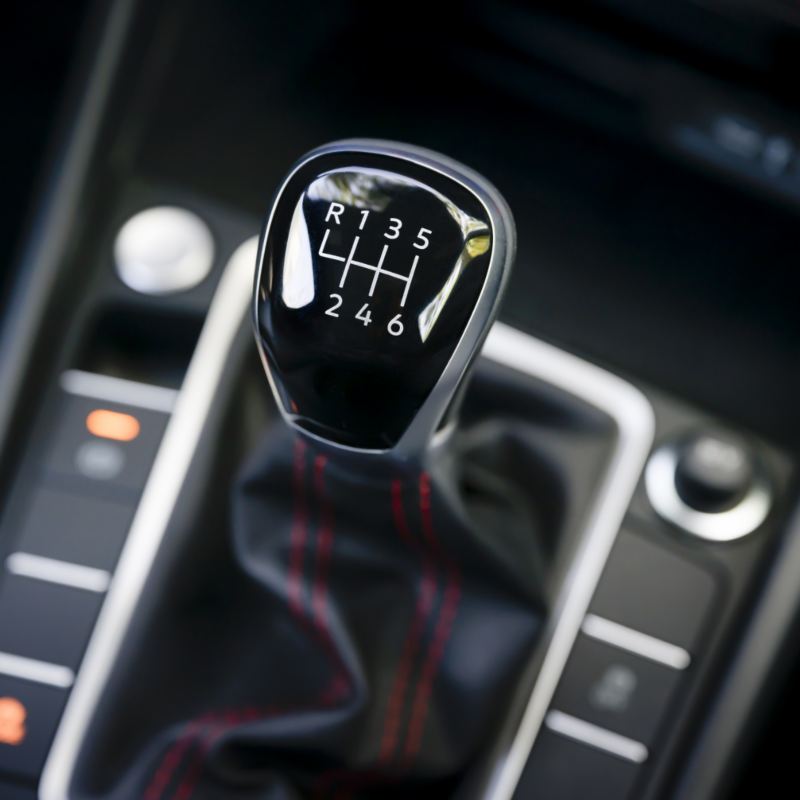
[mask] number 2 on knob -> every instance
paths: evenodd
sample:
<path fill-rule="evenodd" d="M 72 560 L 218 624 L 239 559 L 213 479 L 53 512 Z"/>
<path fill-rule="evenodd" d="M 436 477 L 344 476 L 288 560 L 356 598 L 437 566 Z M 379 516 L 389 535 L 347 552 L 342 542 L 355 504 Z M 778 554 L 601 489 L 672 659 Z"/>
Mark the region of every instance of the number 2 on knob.
<path fill-rule="evenodd" d="M 332 317 L 338 318 L 339 316 L 336 310 L 342 305 L 343 301 L 342 296 L 336 293 L 332 293 L 328 296 L 334 300 L 334 304 L 327 309 L 326 308 L 325 314 Z"/>

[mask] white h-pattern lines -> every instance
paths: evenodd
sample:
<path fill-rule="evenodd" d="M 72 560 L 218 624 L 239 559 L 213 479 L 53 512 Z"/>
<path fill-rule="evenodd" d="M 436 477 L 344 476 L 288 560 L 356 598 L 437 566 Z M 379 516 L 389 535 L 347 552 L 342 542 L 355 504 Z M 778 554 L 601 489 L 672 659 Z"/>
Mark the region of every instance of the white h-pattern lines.
<path fill-rule="evenodd" d="M 325 252 L 325 247 L 331 230 L 327 227 L 318 252 L 319 256 L 344 263 L 344 267 L 338 287 L 343 289 L 351 266 L 359 267 L 373 271 L 373 277 L 368 294 L 369 298 L 373 296 L 379 277 L 385 275 L 405 282 L 405 286 L 400 303 L 401 308 L 405 305 L 410 287 L 420 256 L 415 254 L 409 275 L 404 275 L 381 268 L 390 245 L 384 243 L 377 265 L 368 264 L 354 259 L 360 237 L 355 235 L 349 254 L 345 257 Z"/>

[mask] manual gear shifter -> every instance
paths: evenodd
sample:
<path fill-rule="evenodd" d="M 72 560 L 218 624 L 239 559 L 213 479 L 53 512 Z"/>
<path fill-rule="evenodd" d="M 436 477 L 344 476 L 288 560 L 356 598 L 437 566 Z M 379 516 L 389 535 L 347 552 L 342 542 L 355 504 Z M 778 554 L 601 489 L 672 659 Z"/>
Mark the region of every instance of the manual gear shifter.
<path fill-rule="evenodd" d="M 281 413 L 300 437 L 280 423 L 267 431 L 230 488 L 230 536 L 203 517 L 192 532 L 192 558 L 175 558 L 176 579 L 162 580 L 148 630 L 158 664 L 130 668 L 136 690 L 119 697 L 142 697 L 142 673 L 151 696 L 172 698 L 147 735 L 120 730 L 117 757 L 124 762 L 128 743 L 147 740 L 113 797 L 160 800 L 306 800 L 478 797 L 484 770 L 524 688 L 542 619 L 542 528 L 549 517 L 537 507 L 530 476 L 546 472 L 522 422 L 496 413 L 514 377 L 481 377 L 489 396 L 463 430 L 452 424 L 465 377 L 494 316 L 514 248 L 512 217 L 498 194 L 474 173 L 435 154 L 387 142 L 345 142 L 318 149 L 301 161 L 279 191 L 260 245 L 254 309 L 258 343 Z M 232 436 L 216 443 L 220 451 L 253 438 Z M 208 508 L 222 508 L 212 490 Z"/>
<path fill-rule="evenodd" d="M 477 174 L 438 154 L 396 143 L 364 140 L 335 143 L 313 151 L 290 174 L 278 194 L 260 243 L 254 307 L 258 346 L 284 419 L 302 433 L 341 449 L 394 455 L 406 460 L 420 461 L 438 431 L 445 430 L 455 408 L 454 398 L 492 322 L 514 252 L 514 227 L 510 212 L 496 190 Z"/>

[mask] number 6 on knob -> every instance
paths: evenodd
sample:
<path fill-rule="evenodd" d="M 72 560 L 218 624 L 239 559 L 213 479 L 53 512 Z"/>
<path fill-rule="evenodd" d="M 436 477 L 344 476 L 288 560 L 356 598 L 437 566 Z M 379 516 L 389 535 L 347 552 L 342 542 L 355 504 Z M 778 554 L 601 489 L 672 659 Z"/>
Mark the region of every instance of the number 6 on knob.
<path fill-rule="evenodd" d="M 454 399 L 494 318 L 514 254 L 515 234 L 511 213 L 499 193 L 478 174 L 442 155 L 394 142 L 342 141 L 314 150 L 297 163 L 277 193 L 259 244 L 254 303 L 255 338 L 278 405 L 285 420 L 303 435 L 340 450 L 422 462 L 434 442 L 445 436 L 456 411 Z"/>

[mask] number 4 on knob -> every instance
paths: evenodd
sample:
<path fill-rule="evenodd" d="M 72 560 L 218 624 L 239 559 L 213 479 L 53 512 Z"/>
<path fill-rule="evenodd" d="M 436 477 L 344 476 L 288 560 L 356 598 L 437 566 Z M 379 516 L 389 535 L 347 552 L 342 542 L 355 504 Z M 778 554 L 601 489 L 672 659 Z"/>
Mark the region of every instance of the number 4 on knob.
<path fill-rule="evenodd" d="M 363 322 L 364 327 L 372 322 L 371 313 L 369 309 L 369 304 L 365 303 L 357 313 L 355 316 L 355 318 Z"/>

